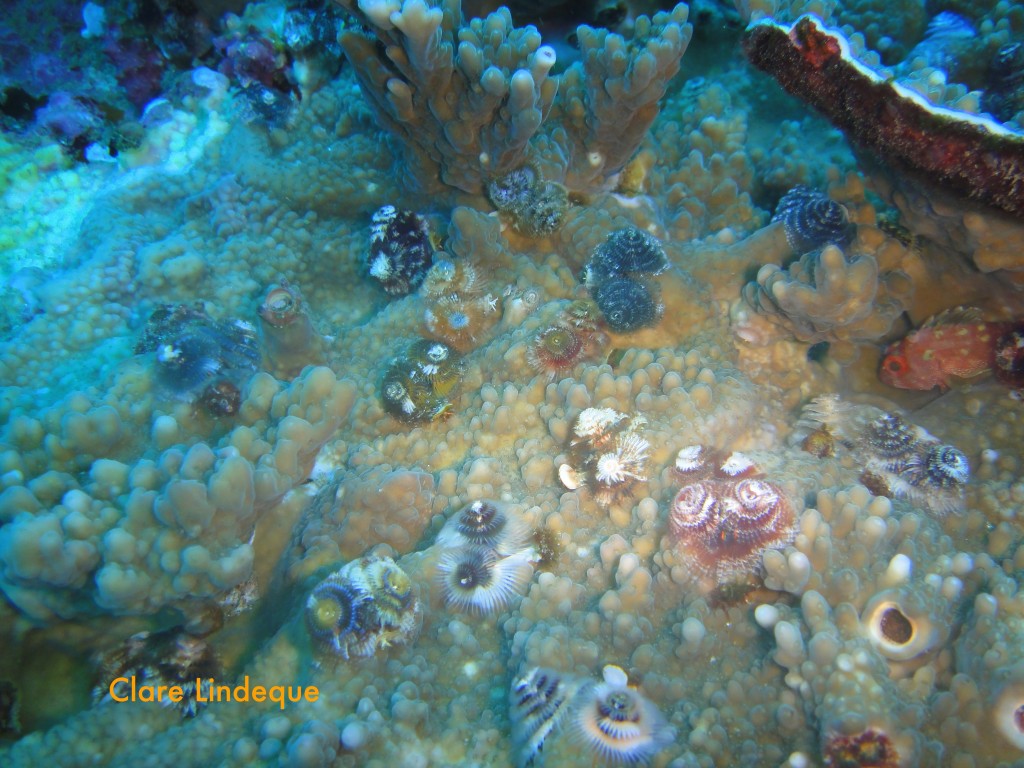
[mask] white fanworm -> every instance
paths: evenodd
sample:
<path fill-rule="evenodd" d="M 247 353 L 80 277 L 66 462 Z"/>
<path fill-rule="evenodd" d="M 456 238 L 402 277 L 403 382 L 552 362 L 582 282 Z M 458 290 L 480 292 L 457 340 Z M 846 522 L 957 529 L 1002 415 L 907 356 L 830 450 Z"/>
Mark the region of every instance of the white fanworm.
<path fill-rule="evenodd" d="M 386 255 L 382 253 L 378 253 L 374 259 L 369 270 L 371 275 L 378 279 L 383 279 L 388 277 L 391 273 L 391 267 L 388 259 Z"/>
<path fill-rule="evenodd" d="M 622 413 L 610 408 L 587 408 L 578 415 L 574 430 L 576 435 L 582 438 L 589 437 L 604 432 L 622 420 L 626 418 L 626 414 Z"/>
<path fill-rule="evenodd" d="M 650 445 L 646 439 L 634 433 L 628 433 L 621 436 L 617 442 L 615 451 L 603 454 L 597 460 L 595 475 L 597 481 L 607 485 L 614 485 L 624 482 L 629 478 L 642 481 L 647 479 L 643 472 L 644 466 Z"/>
<path fill-rule="evenodd" d="M 701 468 L 706 462 L 705 449 L 700 445 L 692 445 L 680 449 L 676 456 L 675 465 L 676 469 L 681 472 L 691 472 Z"/>
<path fill-rule="evenodd" d="M 720 470 L 726 474 L 734 477 L 742 474 L 754 468 L 752 460 L 744 454 L 739 452 L 732 452 L 720 466 Z"/>

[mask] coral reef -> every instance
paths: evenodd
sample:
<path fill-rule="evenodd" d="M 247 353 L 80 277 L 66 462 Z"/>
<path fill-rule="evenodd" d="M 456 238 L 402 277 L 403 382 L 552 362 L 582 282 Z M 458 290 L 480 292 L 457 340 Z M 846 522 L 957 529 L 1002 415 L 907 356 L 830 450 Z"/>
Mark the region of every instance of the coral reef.
<path fill-rule="evenodd" d="M 698 1 L 661 13 L 654 3 L 498 3 L 443 0 L 120 2 L 78 8 L 46 0 L 4 10 L 0 102 L 0 282 L 5 308 L 0 358 L 0 761 L 4 766 L 285 766 L 299 768 L 635 764 L 694 767 L 859 765 L 995 768 L 1022 763 L 1024 510 L 1020 295 L 1011 275 L 978 270 L 943 240 L 957 235 L 985 271 L 1020 259 L 1019 223 L 991 206 L 893 185 L 862 149 L 738 55 L 739 16 L 789 24 L 806 11 L 844 29 L 843 62 L 925 110 L 982 127 L 987 103 L 1017 136 L 1019 84 L 1006 68 L 1024 25 L 1020 3 L 790 0 Z M 993 377 L 936 394 L 886 386 L 878 365 L 919 320 L 960 303 L 991 317 Z M 403 233 L 412 237 L 409 284 L 390 294 L 369 277 L 371 246 L 390 260 Z M 406 225 L 398 233 L 368 225 L 385 205 Z M 229 696 L 205 701 L 209 677 Z M 162 707 L 161 685 L 182 700 Z M 939 16 L 955 11 L 975 32 Z"/>
<path fill-rule="evenodd" d="M 209 444 L 194 437 L 183 445 L 183 425 L 174 415 L 153 414 L 149 427 L 156 442 L 130 465 L 112 456 L 128 457 L 135 429 L 130 411 L 78 395 L 52 406 L 51 414 L 60 414 L 53 439 L 38 418 L 23 414 L 9 421 L 4 433 L 5 454 L 16 461 L 18 479 L 5 489 L 0 537 L 0 588 L 23 612 L 41 621 L 107 612 L 115 614 L 149 613 L 173 605 L 187 613 L 248 579 L 254 567 L 253 534 L 262 515 L 274 507 L 291 487 L 306 480 L 317 452 L 345 418 L 355 399 L 355 389 L 325 368 L 310 368 L 286 388 L 264 373 L 253 377 L 231 430 Z M 38 458 L 55 447 L 54 438 L 61 443 L 61 459 L 42 462 Z"/>
<path fill-rule="evenodd" d="M 536 29 L 514 29 L 507 8 L 463 25 L 458 1 L 431 8 L 422 0 L 410 0 L 400 3 L 341 3 L 373 32 L 372 38 L 350 29 L 343 32 L 340 39 L 344 52 L 357 73 L 363 93 L 374 107 L 379 122 L 401 141 L 411 181 L 430 191 L 440 183 L 468 192 L 481 192 L 486 181 L 522 164 L 528 144 L 550 110 L 559 82 L 548 76 L 556 57 L 553 49 L 542 44 Z M 378 56 L 375 47 L 381 43 L 391 52 L 387 61 Z"/>
<path fill-rule="evenodd" d="M 582 61 L 566 70 L 560 81 L 557 118 L 562 119 L 552 137 L 566 163 L 566 184 L 571 189 L 599 188 L 625 167 L 658 114 L 659 101 L 666 91 L 668 81 L 676 74 L 692 33 L 692 26 L 687 23 L 688 7 L 681 3 L 668 12 L 660 12 L 649 18 L 637 17 L 630 41 L 605 29 L 581 26 L 577 31 Z"/>

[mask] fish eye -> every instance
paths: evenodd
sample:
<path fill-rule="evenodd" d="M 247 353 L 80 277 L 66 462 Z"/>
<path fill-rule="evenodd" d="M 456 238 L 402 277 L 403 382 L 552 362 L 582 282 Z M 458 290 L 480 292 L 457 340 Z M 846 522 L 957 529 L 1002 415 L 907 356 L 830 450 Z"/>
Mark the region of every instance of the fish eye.
<path fill-rule="evenodd" d="M 906 367 L 905 362 L 902 358 L 896 357 L 890 357 L 884 361 L 884 366 L 890 373 L 900 373 L 904 371 Z"/>

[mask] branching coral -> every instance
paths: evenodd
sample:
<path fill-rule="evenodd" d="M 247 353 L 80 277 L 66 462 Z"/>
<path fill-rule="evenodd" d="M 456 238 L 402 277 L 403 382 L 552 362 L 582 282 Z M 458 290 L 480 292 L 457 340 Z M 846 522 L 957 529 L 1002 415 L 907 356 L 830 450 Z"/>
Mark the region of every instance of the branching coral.
<path fill-rule="evenodd" d="M 373 38 L 349 30 L 342 34 L 341 43 L 379 120 L 404 146 L 406 163 L 416 183 L 429 190 L 447 186 L 473 193 L 481 193 L 486 180 L 524 163 L 526 147 L 550 109 L 559 84 L 547 76 L 556 59 L 552 48 L 541 45 L 541 35 L 533 28 L 515 29 L 507 8 L 463 25 L 459 0 L 447 0 L 433 8 L 423 0 L 363 2 L 339 1 L 373 31 Z"/>
<path fill-rule="evenodd" d="M 25 614 L 40 622 L 97 614 L 149 614 L 173 605 L 188 613 L 205 599 L 221 596 L 251 577 L 254 557 L 253 535 L 260 516 L 309 475 L 314 455 L 346 417 L 355 398 L 355 389 L 325 368 L 310 368 L 286 389 L 264 373 L 254 377 L 231 432 L 210 444 L 185 437 L 177 420 L 168 415 L 155 416 L 151 429 L 154 440 L 170 444 L 163 452 L 151 447 L 140 456 L 129 457 L 130 429 L 122 416 L 110 405 L 91 407 L 83 395 L 54 407 L 44 416 L 52 426 L 20 414 L 0 434 L 0 445 L 8 462 L 17 461 L 19 483 L 9 484 L 0 499 L 0 591 Z M 59 443 L 68 456 L 61 461 L 52 454 Z M 133 464 L 100 456 L 118 454 Z"/>
<path fill-rule="evenodd" d="M 561 78 L 548 76 L 557 56 L 534 27 L 516 28 L 506 7 L 483 18 L 463 20 L 459 0 L 445 0 L 433 8 L 424 0 L 338 1 L 372 31 L 372 38 L 351 30 L 343 33 L 340 41 L 379 120 L 404 146 L 406 166 L 414 180 L 426 190 L 439 191 L 447 187 L 479 195 L 488 182 L 529 161 L 531 139 L 538 135 L 559 91 L 558 119 L 542 151 L 566 172 L 570 188 L 600 187 L 627 164 L 658 113 L 658 102 L 678 68 L 691 34 L 685 3 L 670 12 L 637 17 L 631 42 L 616 34 L 583 26 L 578 29 L 584 63 L 574 65 Z"/>
<path fill-rule="evenodd" d="M 686 23 L 688 8 L 680 3 L 671 12 L 655 14 L 653 20 L 639 16 L 631 42 L 607 30 L 581 26 L 578 31 L 583 63 L 571 66 L 562 78 L 559 104 L 563 127 L 554 133 L 568 159 L 566 183 L 571 188 L 599 187 L 611 176 L 622 170 L 640 144 L 659 111 L 658 103 L 665 92 L 667 84 L 676 73 L 692 33 L 692 26 Z"/>
<path fill-rule="evenodd" d="M 784 327 L 801 341 L 813 343 L 826 340 L 848 342 L 876 339 L 885 334 L 903 309 L 901 295 L 892 288 L 903 288 L 898 273 L 880 275 L 877 261 L 869 254 L 859 255 L 848 261 L 842 251 L 833 245 L 820 250 L 806 254 L 785 269 L 769 263 L 759 270 L 756 281 L 745 286 L 743 294 L 747 302 L 771 321 Z"/>

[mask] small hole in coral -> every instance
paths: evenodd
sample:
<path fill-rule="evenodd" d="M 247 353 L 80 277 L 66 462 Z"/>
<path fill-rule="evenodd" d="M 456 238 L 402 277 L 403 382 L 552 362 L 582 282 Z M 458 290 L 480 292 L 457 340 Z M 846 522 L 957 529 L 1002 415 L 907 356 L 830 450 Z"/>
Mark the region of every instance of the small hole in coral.
<path fill-rule="evenodd" d="M 899 645 L 904 645 L 910 641 L 913 635 L 913 626 L 909 619 L 897 608 L 891 607 L 885 610 L 881 616 L 879 625 L 882 636 L 891 643 Z"/>

